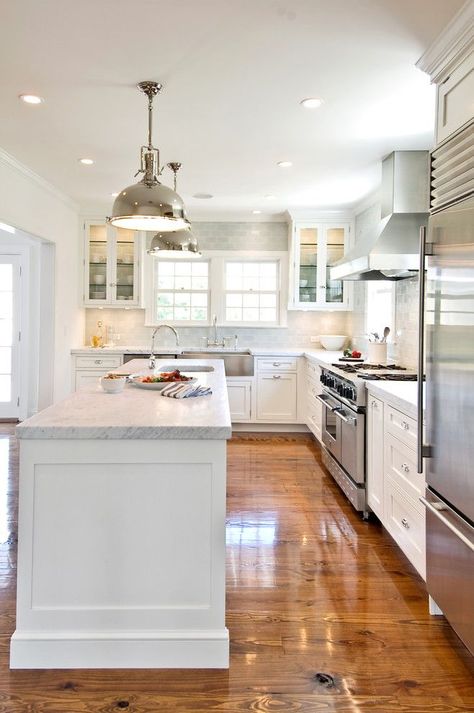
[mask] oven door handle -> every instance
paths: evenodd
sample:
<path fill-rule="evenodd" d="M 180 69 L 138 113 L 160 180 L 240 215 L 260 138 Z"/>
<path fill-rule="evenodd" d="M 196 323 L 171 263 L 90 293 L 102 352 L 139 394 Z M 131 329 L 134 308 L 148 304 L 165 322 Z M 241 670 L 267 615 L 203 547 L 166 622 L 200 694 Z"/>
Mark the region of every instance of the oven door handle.
<path fill-rule="evenodd" d="M 350 425 L 354 425 L 356 423 L 357 419 L 354 417 L 346 417 L 342 408 L 340 406 L 339 408 L 334 410 L 336 414 L 341 420 Z"/>
<path fill-rule="evenodd" d="M 332 412 L 336 412 L 342 407 L 338 404 L 333 407 L 330 404 L 328 399 L 327 398 L 323 398 L 321 395 L 317 395 L 316 398 L 318 400 L 327 408 L 331 410 Z"/>

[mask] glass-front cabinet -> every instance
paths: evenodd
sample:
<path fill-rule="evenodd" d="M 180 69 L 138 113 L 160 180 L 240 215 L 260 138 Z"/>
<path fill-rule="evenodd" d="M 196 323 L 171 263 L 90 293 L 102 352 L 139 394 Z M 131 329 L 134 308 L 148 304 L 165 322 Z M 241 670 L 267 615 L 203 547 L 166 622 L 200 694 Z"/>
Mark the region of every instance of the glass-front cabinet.
<path fill-rule="evenodd" d="M 104 222 L 85 222 L 84 281 L 84 305 L 89 306 L 139 306 L 139 235 L 137 231 L 133 231 L 108 225 Z"/>
<path fill-rule="evenodd" d="M 333 223 L 323 222 L 294 222 L 292 228 L 292 247 L 293 253 L 290 301 L 289 308 L 294 309 L 314 310 L 325 309 L 349 309 L 349 297 L 350 285 L 339 280 L 332 280 L 330 276 L 330 269 L 337 261 L 341 259 L 348 248 L 350 235 L 350 221 Z"/>

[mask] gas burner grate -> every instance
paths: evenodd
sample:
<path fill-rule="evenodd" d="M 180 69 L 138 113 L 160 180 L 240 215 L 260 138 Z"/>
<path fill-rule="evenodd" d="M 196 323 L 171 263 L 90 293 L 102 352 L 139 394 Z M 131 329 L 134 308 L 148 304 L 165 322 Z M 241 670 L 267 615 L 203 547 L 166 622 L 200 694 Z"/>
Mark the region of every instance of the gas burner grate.
<path fill-rule="evenodd" d="M 341 364 L 333 364 L 331 365 L 346 373 L 354 373 L 370 371 L 406 371 L 406 368 L 396 364 L 376 364 L 360 362 L 361 363 Z"/>
<path fill-rule="evenodd" d="M 394 374 L 384 373 L 379 374 L 373 373 L 363 373 L 358 375 L 359 378 L 365 380 L 371 380 L 394 381 L 417 381 L 417 374 L 402 374 L 398 373 Z"/>

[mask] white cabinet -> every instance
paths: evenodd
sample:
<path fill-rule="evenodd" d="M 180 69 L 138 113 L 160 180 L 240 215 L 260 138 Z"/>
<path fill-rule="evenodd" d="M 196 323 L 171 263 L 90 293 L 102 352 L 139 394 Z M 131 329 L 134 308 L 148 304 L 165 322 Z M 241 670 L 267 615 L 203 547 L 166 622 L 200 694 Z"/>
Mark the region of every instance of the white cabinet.
<path fill-rule="evenodd" d="M 73 357 L 73 390 L 77 390 L 85 386 L 96 385 L 100 378 L 115 368 L 121 366 L 123 359 L 122 355 L 104 355 L 100 354 L 95 354 Z"/>
<path fill-rule="evenodd" d="M 257 378 L 257 419 L 265 421 L 276 421 L 288 423 L 294 422 L 297 417 L 297 375 L 294 373 L 283 373 L 261 372 Z"/>
<path fill-rule="evenodd" d="M 457 67 L 443 83 L 438 86 L 437 95 L 437 144 L 443 141 L 474 117 L 474 51 L 461 65 Z"/>
<path fill-rule="evenodd" d="M 368 504 L 407 557 L 421 575 L 425 578 L 425 511 L 419 500 L 425 489 L 425 479 L 423 474 L 417 473 L 416 442 L 417 421 L 395 407 L 387 400 L 375 397 L 369 390 L 368 401 L 367 436 L 367 492 Z"/>
<path fill-rule="evenodd" d="M 384 402 L 372 396 L 370 396 L 368 402 L 367 433 L 367 498 L 368 504 L 375 514 L 383 521 L 384 511 L 384 495 L 383 491 L 384 481 Z"/>
<path fill-rule="evenodd" d="M 138 232 L 114 227 L 100 221 L 89 221 L 84 224 L 84 281 L 83 302 L 84 306 L 95 307 L 101 306 L 114 307 L 139 307 L 140 296 L 139 291 L 140 263 L 139 236 Z"/>
<path fill-rule="evenodd" d="M 352 224 L 348 220 L 335 222 L 320 221 L 314 222 L 295 222 L 291 226 L 290 294 L 289 309 L 306 310 L 347 310 L 350 306 L 350 284 L 339 280 L 330 280 L 330 269 L 348 250 Z"/>
<path fill-rule="evenodd" d="M 227 381 L 227 385 L 229 404 L 232 423 L 237 422 L 247 422 L 251 420 L 252 416 L 251 410 L 252 394 L 252 381 L 229 378 Z"/>
<path fill-rule="evenodd" d="M 322 391 L 320 379 L 321 370 L 319 366 L 308 359 L 306 362 L 306 372 L 305 376 L 306 390 L 306 424 L 311 431 L 321 443 L 322 438 L 322 405 L 318 398 Z"/>

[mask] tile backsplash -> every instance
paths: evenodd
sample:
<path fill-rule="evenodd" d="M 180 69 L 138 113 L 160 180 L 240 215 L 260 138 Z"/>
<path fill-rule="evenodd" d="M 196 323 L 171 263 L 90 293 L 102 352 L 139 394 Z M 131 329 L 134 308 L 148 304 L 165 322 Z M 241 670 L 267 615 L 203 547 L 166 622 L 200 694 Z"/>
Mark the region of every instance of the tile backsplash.
<path fill-rule="evenodd" d="M 418 276 L 394 282 L 395 302 L 395 324 L 391 325 L 393 333 L 389 336 L 388 351 L 388 356 L 397 363 L 411 369 L 415 369 L 417 365 L 418 351 Z M 355 346 L 363 351 L 367 348 L 365 317 L 367 310 L 367 282 L 354 282 L 354 310 L 349 315 L 349 328 Z M 380 204 L 376 203 L 355 217 L 355 231 L 356 241 L 367 231 L 375 229 L 380 218 Z"/>
<path fill-rule="evenodd" d="M 298 312 L 288 312 L 288 324 L 286 328 L 246 328 L 218 327 L 219 337 L 237 334 L 239 347 L 301 347 L 316 348 L 321 346 L 311 342 L 309 337 L 321 334 L 348 334 L 347 312 Z M 90 336 L 96 332 L 97 321 L 101 320 L 105 326 L 113 326 L 113 331 L 120 334 L 120 339 L 116 341 L 116 345 L 149 346 L 151 338 L 152 328 L 144 326 L 145 311 L 140 309 L 86 309 L 86 344 L 90 344 Z M 200 339 L 211 335 L 211 327 L 178 327 L 181 345 L 192 347 L 202 347 Z M 175 342 L 172 332 L 162 330 L 156 346 L 173 346 Z"/>
<path fill-rule="evenodd" d="M 320 334 L 348 334 L 348 312 L 314 312 L 292 311 L 288 313 L 287 328 L 252 328 L 218 327 L 219 337 L 238 335 L 238 343 L 241 347 L 252 346 L 303 347 L 314 348 L 321 345 L 310 342 L 310 337 Z M 202 250 L 279 251 L 288 251 L 288 224 L 284 222 L 193 222 L 193 232 L 196 236 Z M 152 329 L 144 326 L 145 314 L 144 309 L 92 309 L 86 308 L 85 343 L 89 345 L 91 335 L 96 333 L 97 320 L 101 320 L 105 326 L 112 327 L 114 332 L 120 335 L 117 345 L 146 346 L 150 344 Z M 179 327 L 180 344 L 191 347 L 201 347 L 201 338 L 211 336 L 211 327 Z M 159 335 L 158 345 L 163 346 L 174 346 L 174 335 L 163 330 Z"/>

